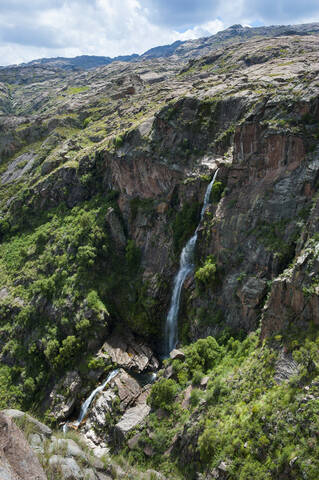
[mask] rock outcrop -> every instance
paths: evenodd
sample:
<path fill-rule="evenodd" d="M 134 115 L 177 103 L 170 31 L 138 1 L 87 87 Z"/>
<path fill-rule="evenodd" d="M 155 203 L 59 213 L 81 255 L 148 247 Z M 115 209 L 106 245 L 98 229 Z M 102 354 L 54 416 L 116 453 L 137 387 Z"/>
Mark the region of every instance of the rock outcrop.
<path fill-rule="evenodd" d="M 36 454 L 32 450 L 21 432 L 9 416 L 2 412 L 0 412 L 0 475 L 2 480 L 46 480 L 47 478 L 43 469 L 40 464 Z"/>

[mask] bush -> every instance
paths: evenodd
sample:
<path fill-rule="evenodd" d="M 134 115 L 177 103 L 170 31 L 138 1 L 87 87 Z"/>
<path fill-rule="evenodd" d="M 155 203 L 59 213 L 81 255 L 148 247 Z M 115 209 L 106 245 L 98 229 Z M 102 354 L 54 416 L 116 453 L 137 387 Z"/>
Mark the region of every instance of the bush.
<path fill-rule="evenodd" d="M 92 290 L 88 293 L 87 298 L 87 304 L 89 308 L 97 313 L 102 312 L 100 311 L 105 312 L 107 311 L 105 306 L 99 297 L 98 293 L 94 290 Z"/>
<path fill-rule="evenodd" d="M 222 350 L 215 339 L 216 338 L 210 337 L 205 338 L 207 339 L 200 339 L 194 344 L 189 347 L 186 352 L 186 362 L 192 372 L 199 371 L 205 372 L 209 369 L 213 368 L 218 361 L 219 361 Z"/>
<path fill-rule="evenodd" d="M 222 194 L 224 190 L 224 186 L 222 182 L 216 181 L 215 181 L 212 187 L 210 198 L 211 203 L 218 203 L 220 200 L 222 196 Z"/>
<path fill-rule="evenodd" d="M 195 274 L 195 279 L 202 285 L 211 285 L 215 282 L 216 278 L 216 274 L 217 268 L 216 263 L 213 258 L 214 257 L 210 256 L 206 258 L 204 265 L 197 270 Z"/>
<path fill-rule="evenodd" d="M 190 400 L 190 405 L 194 407 L 197 406 L 200 400 L 201 393 L 199 389 L 193 389 L 191 393 Z"/>
<path fill-rule="evenodd" d="M 148 398 L 148 402 L 152 408 L 161 408 L 168 411 L 172 409 L 173 403 L 178 391 L 178 386 L 174 380 L 170 379 L 162 379 L 154 385 Z"/>
<path fill-rule="evenodd" d="M 76 260 L 80 267 L 80 268 L 85 269 L 89 266 L 90 267 L 94 266 L 94 262 L 96 257 L 96 248 L 90 245 L 86 245 L 84 246 L 80 246 L 77 253 Z"/>
<path fill-rule="evenodd" d="M 75 361 L 80 351 L 81 347 L 80 341 L 76 337 L 72 335 L 65 338 L 62 342 L 62 346 L 60 349 L 58 357 L 56 359 L 56 363 L 59 367 L 63 367 L 74 364 Z"/>

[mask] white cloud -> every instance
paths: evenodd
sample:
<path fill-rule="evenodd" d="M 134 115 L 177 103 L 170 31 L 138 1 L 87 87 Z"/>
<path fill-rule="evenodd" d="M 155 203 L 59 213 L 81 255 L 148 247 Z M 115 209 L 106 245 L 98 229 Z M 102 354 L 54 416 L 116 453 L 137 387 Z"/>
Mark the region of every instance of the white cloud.
<path fill-rule="evenodd" d="M 184 40 L 194 39 L 202 37 L 206 37 L 214 34 L 224 29 L 225 27 L 224 23 L 220 20 L 216 19 L 217 20 L 210 21 L 186 30 L 186 31 L 179 35 L 179 39 Z"/>
<path fill-rule="evenodd" d="M 43 57 L 64 56 L 70 57 L 83 54 L 114 56 L 143 52 L 155 46 L 172 43 L 177 40 L 185 40 L 211 35 L 234 23 L 253 24 L 257 21 L 262 24 L 268 23 L 287 23 L 319 20 L 319 5 L 317 0 L 277 0 L 192 0 L 31 0 L 26 8 L 26 0 L 0 0 L 0 65 L 11 64 Z"/>
<path fill-rule="evenodd" d="M 142 53 L 148 49 L 158 45 L 171 43 L 178 39 L 192 38 L 202 35 L 202 30 L 196 28 L 188 32 L 180 33 L 164 26 L 158 26 L 150 22 L 145 15 L 140 3 L 136 0 L 97 0 L 96 3 L 80 3 L 76 1 L 69 1 L 58 7 L 44 10 L 37 10 L 33 12 L 34 38 L 33 45 L 20 43 L 18 32 L 14 43 L 12 34 L 10 40 L 6 45 L 0 44 L 1 64 L 16 63 L 46 56 L 72 56 L 86 54 L 113 56 L 136 53 Z M 38 42 L 38 46 L 34 46 L 38 33 L 46 28 L 51 37 Z M 56 41 L 61 47 L 56 46 L 52 47 L 52 32 L 55 32 Z M 0 8 L 0 24 L 6 22 L 5 16 L 1 15 L 1 6 Z M 29 24 L 28 16 L 24 19 L 25 25 Z"/>

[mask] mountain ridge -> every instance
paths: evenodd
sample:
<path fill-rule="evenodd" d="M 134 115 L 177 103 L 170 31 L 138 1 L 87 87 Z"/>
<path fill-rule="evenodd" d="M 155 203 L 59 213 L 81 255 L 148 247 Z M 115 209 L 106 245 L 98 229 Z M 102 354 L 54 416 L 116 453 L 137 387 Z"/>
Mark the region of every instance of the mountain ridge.
<path fill-rule="evenodd" d="M 309 24 L 287 25 L 278 25 L 254 27 L 244 27 L 239 24 L 233 25 L 208 37 L 202 37 L 198 39 L 181 41 L 179 40 L 167 45 L 162 45 L 151 48 L 142 54 L 122 55 L 114 57 L 89 55 L 82 55 L 74 57 L 57 57 L 36 59 L 29 62 L 14 65 L 0 66 L 0 69 L 28 67 L 34 65 L 45 65 L 52 66 L 68 70 L 84 70 L 107 65 L 113 62 L 120 61 L 129 62 L 146 59 L 168 57 L 173 55 L 190 58 L 200 56 L 205 54 L 205 50 L 220 47 L 226 42 L 251 38 L 255 36 L 298 35 L 307 35 L 311 32 L 319 32 L 319 23 L 307 23 Z"/>

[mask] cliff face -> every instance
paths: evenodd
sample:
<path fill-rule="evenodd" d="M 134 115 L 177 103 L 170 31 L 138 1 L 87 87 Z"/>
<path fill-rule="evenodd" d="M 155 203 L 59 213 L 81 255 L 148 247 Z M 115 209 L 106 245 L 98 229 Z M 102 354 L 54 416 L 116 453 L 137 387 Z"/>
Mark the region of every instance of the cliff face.
<path fill-rule="evenodd" d="M 132 63 L 117 62 L 88 72 L 63 71 L 51 66 L 33 65 L 1 70 L 0 99 L 0 209 L 0 349 L 3 407 L 10 405 L 36 409 L 56 421 L 77 418 L 81 402 L 114 367 L 122 368 L 119 377 L 96 402 L 82 430 L 92 447 L 124 444 L 129 437 L 129 450 L 137 448 L 144 459 L 152 456 L 151 448 L 170 459 L 191 455 L 192 475 L 219 458 L 213 448 L 205 450 L 205 437 L 213 444 L 211 427 L 201 420 L 230 386 L 250 404 L 274 387 L 274 378 L 288 377 L 302 370 L 291 358 L 297 343 L 300 348 L 318 324 L 318 205 L 317 194 L 319 165 L 318 36 L 313 34 L 281 36 L 246 40 L 244 29 L 237 27 L 243 42 L 216 47 L 216 39 L 202 41 L 205 56 L 186 62 L 185 44 L 178 46 L 179 56 L 143 60 Z M 185 345 L 212 335 L 220 344 L 207 340 L 186 348 L 185 366 L 181 365 L 181 351 L 164 373 L 168 398 L 178 398 L 178 423 L 161 444 L 162 427 L 149 413 L 150 405 L 164 425 L 167 413 L 156 392 L 165 382 L 156 382 L 149 405 L 145 402 L 151 388 L 133 376 L 152 372 L 158 364 L 153 354 L 162 355 L 164 326 L 181 250 L 197 227 L 207 185 L 218 167 L 218 174 L 205 215 L 199 227 L 194 269 L 184 283 L 179 321 L 179 340 Z M 307 365 L 309 376 L 300 381 L 312 385 L 314 357 Z M 221 385 L 209 388 L 214 369 L 219 372 Z M 207 393 L 207 400 L 196 403 L 193 389 Z M 201 449 L 201 465 L 196 460 L 195 448 Z M 147 437 L 157 426 L 161 435 Z M 196 368 L 207 379 L 195 378 Z M 245 452 L 245 442 L 233 451 Z M 214 478 L 224 479 L 221 467 Z M 271 350 L 260 348 L 265 339 Z M 229 378 L 224 376 L 228 368 L 233 370 Z M 239 398 L 228 392 L 236 404 Z M 147 417 L 148 431 L 142 428 Z M 189 407 L 191 415 L 181 415 Z M 253 375 L 260 368 L 260 379 Z M 226 31 L 226 39 L 234 33 Z"/>

